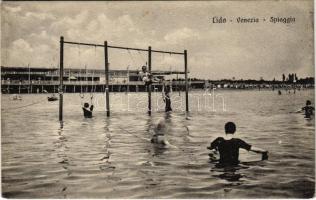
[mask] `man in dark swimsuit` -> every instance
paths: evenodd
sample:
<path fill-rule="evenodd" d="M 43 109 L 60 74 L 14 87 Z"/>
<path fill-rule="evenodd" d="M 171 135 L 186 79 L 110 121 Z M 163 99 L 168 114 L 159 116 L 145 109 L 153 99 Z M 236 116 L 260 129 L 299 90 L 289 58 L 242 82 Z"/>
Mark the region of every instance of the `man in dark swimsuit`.
<path fill-rule="evenodd" d="M 164 84 L 163 87 L 163 99 L 165 103 L 165 112 L 169 112 L 172 111 L 171 104 L 171 99 L 170 94 L 171 86 L 167 87 L 166 88 Z"/>
<path fill-rule="evenodd" d="M 306 112 L 303 114 L 305 114 L 305 118 L 311 118 L 314 114 L 314 110 L 316 109 L 312 106 L 311 105 L 311 101 L 309 100 L 306 101 L 306 106 L 302 108 L 302 111 Z"/>
<path fill-rule="evenodd" d="M 215 150 L 219 151 L 220 155 L 219 164 L 221 166 L 225 166 L 238 165 L 239 163 L 239 148 L 241 148 L 258 153 L 262 153 L 263 154 L 262 158 L 263 160 L 268 158 L 267 154 L 268 152 L 264 150 L 257 148 L 252 147 L 251 145 L 240 139 L 236 138 L 232 138 L 232 135 L 235 133 L 236 129 L 236 125 L 232 122 L 227 122 L 225 125 L 225 129 L 226 137 L 228 138 L 224 139 L 223 137 L 219 137 L 214 140 L 209 147 L 206 147 L 211 150 Z"/>
<path fill-rule="evenodd" d="M 92 104 L 89 109 L 89 103 L 84 103 L 84 106 L 82 107 L 85 119 L 86 118 L 92 118 L 92 112 L 94 107 Z"/>

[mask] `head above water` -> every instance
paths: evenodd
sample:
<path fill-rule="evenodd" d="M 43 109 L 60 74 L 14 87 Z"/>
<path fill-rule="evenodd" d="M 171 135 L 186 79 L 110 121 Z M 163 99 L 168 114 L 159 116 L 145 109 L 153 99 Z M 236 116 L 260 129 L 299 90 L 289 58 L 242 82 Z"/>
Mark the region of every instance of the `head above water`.
<path fill-rule="evenodd" d="M 306 105 L 311 105 L 311 101 L 309 100 L 307 100 L 306 103 Z"/>
<path fill-rule="evenodd" d="M 170 93 L 171 89 L 170 86 L 166 86 L 165 89 L 165 93 L 167 93 L 165 94 Z"/>
<path fill-rule="evenodd" d="M 147 68 L 146 66 L 142 66 L 142 71 L 145 72 L 146 72 Z"/>
<path fill-rule="evenodd" d="M 166 128 L 165 119 L 161 118 L 156 122 L 154 129 L 155 136 L 156 135 L 164 135 L 167 127 Z"/>
<path fill-rule="evenodd" d="M 89 103 L 84 103 L 84 107 L 87 108 L 89 107 Z"/>
<path fill-rule="evenodd" d="M 225 133 L 228 134 L 234 134 L 236 130 L 236 126 L 235 123 L 231 122 L 227 122 L 225 125 Z"/>

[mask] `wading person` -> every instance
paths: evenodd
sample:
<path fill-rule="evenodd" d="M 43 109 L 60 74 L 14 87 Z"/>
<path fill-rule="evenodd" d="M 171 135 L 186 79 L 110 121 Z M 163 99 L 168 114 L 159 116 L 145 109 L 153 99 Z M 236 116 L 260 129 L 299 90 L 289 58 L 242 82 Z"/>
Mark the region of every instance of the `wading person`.
<path fill-rule="evenodd" d="M 163 99 L 163 100 L 165 103 L 165 112 L 170 112 L 172 111 L 171 104 L 171 98 L 170 96 L 171 86 L 167 86 L 163 85 L 162 93 Z"/>
<path fill-rule="evenodd" d="M 92 101 L 93 97 L 91 97 L 91 105 L 90 107 L 89 103 L 85 102 L 83 105 L 82 110 L 83 108 L 83 114 L 85 118 L 92 118 L 92 114 L 94 106 L 93 107 Z"/>
<path fill-rule="evenodd" d="M 302 111 L 304 111 L 305 118 L 310 118 L 314 115 L 314 111 L 316 109 L 312 106 L 311 105 L 311 101 L 309 100 L 306 101 L 306 106 L 302 108 Z"/>
<path fill-rule="evenodd" d="M 261 153 L 262 155 L 262 160 L 264 160 L 268 158 L 268 152 L 264 150 L 257 148 L 253 147 L 249 144 L 242 140 L 238 138 L 233 138 L 233 134 L 235 133 L 236 129 L 236 125 L 232 122 L 227 122 L 225 125 L 225 138 L 221 137 L 216 138 L 207 148 L 211 150 L 215 150 L 219 152 L 220 155 L 219 162 L 218 166 L 229 166 L 238 165 L 239 163 L 239 148 L 241 148 L 257 153 Z"/>

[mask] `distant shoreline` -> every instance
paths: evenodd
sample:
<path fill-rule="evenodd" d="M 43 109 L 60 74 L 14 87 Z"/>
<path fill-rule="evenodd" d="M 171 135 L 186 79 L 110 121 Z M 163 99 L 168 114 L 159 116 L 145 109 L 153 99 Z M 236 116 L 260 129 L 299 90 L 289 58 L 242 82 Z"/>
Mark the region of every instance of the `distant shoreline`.
<path fill-rule="evenodd" d="M 278 90 L 293 93 L 291 92 L 295 91 L 313 90 L 315 85 L 310 85 L 312 86 L 296 88 L 284 87 L 275 87 L 274 89 L 271 87 L 266 87 L 260 88 L 256 87 L 252 88 L 215 88 L 211 89 L 211 88 L 206 89 L 200 88 L 190 88 L 188 93 L 193 92 L 205 92 L 212 93 L 212 91 L 219 91 L 217 90 L 224 91 L 275 91 L 277 92 Z M 1 93 L 2 95 L 21 94 L 49 94 L 53 93 L 58 94 L 58 92 L 49 91 L 41 92 L 39 89 L 38 93 L 36 90 L 29 93 L 24 91 L 24 92 L 21 91 L 20 93 L 15 89 L 8 93 L 7 92 L 3 92 Z M 129 91 L 123 90 L 117 90 L 119 89 L 115 88 L 114 87 L 112 91 L 110 86 L 110 93 L 146 93 L 148 92 L 144 89 L 137 91 L 133 90 Z M 79 90 L 75 92 L 69 91 L 65 91 L 62 93 L 67 94 L 81 94 L 80 90 Z M 173 93 L 181 93 L 186 91 L 184 90 L 180 90 L 180 91 L 175 88 L 173 88 Z M 152 92 L 161 92 L 161 88 L 157 88 L 159 89 L 152 89 Z M 101 90 L 97 90 L 92 92 L 93 93 L 105 93 L 105 92 Z M 88 90 L 85 90 L 81 93 L 91 93 L 90 87 Z"/>

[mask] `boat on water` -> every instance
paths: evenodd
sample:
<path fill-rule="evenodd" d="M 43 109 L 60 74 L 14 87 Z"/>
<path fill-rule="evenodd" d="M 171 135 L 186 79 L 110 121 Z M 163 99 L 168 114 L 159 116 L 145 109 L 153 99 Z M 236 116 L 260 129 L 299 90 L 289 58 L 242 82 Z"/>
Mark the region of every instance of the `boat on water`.
<path fill-rule="evenodd" d="M 22 100 L 22 97 L 20 95 L 14 94 L 12 96 L 12 100 Z"/>
<path fill-rule="evenodd" d="M 54 95 L 47 97 L 48 99 L 48 101 L 57 101 L 59 99 Z"/>

